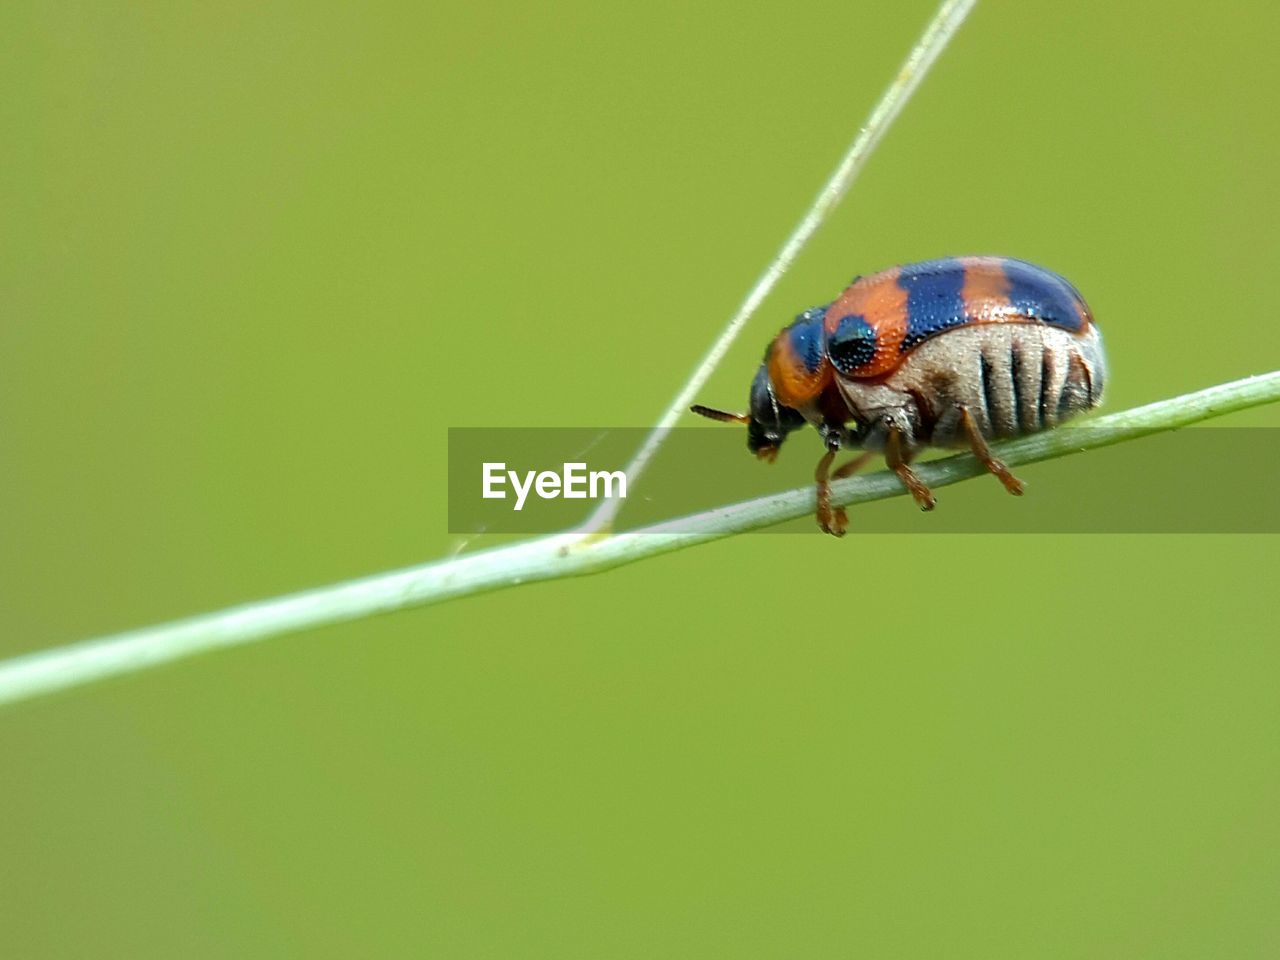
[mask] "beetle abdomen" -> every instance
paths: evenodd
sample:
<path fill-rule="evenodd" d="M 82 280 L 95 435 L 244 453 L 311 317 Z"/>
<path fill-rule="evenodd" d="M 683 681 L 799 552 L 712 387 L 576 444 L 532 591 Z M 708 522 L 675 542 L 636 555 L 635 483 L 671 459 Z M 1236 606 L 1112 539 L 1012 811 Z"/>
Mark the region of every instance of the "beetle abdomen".
<path fill-rule="evenodd" d="M 921 345 L 884 384 L 911 395 L 920 411 L 916 443 L 947 446 L 968 444 L 960 419 L 962 409 L 967 409 L 986 438 L 1010 438 L 1049 429 L 1100 404 L 1107 372 L 1098 328 L 1092 326 L 1080 336 L 1059 328 L 1026 324 L 993 324 L 958 329 Z"/>

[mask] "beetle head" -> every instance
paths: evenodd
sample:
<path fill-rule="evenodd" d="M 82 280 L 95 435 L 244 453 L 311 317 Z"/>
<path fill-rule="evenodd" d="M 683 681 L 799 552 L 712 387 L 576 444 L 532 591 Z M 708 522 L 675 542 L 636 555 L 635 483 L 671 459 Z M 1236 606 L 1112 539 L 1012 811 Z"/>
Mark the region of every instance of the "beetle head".
<path fill-rule="evenodd" d="M 777 399 L 766 365 L 762 363 L 752 383 L 749 401 L 750 418 L 748 424 L 747 448 L 760 459 L 771 462 L 776 458 L 779 448 L 789 433 L 804 426 L 806 422 L 803 416 L 792 408 L 781 404 Z"/>
<path fill-rule="evenodd" d="M 760 459 L 770 463 L 775 459 L 779 448 L 789 433 L 803 426 L 806 421 L 799 412 L 782 404 L 777 400 L 766 365 L 762 364 L 753 381 L 749 399 L 749 414 L 734 414 L 698 405 L 691 408 L 694 413 L 724 422 L 742 423 L 748 426 L 747 439 L 747 448 Z"/>

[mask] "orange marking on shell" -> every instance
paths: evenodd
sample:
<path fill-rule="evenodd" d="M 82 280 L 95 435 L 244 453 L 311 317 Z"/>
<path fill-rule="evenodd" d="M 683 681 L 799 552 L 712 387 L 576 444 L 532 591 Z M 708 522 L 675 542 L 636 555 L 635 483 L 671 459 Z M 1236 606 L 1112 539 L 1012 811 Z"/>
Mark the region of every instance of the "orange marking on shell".
<path fill-rule="evenodd" d="M 958 258 L 965 268 L 965 282 L 961 293 L 969 323 L 1038 323 L 1013 306 L 1009 298 L 1011 286 L 1004 267 L 1007 258 L 992 256 L 970 256 Z M 1084 335 L 1092 322 L 1092 315 L 1086 303 L 1077 295 L 1073 295 L 1072 300 L 1079 315 L 1085 321 L 1075 335 Z"/>
<path fill-rule="evenodd" d="M 1009 298 L 1011 285 L 1003 268 L 1002 257 L 961 257 L 960 261 L 965 269 L 965 278 L 961 293 L 966 315 L 971 323 L 1014 322 L 1026 319 L 1015 313 Z"/>
<path fill-rule="evenodd" d="M 830 380 L 832 369 L 825 353 L 816 371 L 810 373 L 801 358 L 796 355 L 789 339 L 789 326 L 778 334 L 771 345 L 768 362 L 768 372 L 777 399 L 782 405 L 796 409 L 803 407 L 815 399 Z"/>
<path fill-rule="evenodd" d="M 898 285 L 899 267 L 894 267 L 862 278 L 847 288 L 827 310 L 825 324 L 827 335 L 833 334 L 844 316 L 861 315 L 876 333 L 876 355 L 858 371 L 855 379 L 869 379 L 889 373 L 900 365 L 903 359 L 900 349 L 908 328 L 907 291 Z"/>

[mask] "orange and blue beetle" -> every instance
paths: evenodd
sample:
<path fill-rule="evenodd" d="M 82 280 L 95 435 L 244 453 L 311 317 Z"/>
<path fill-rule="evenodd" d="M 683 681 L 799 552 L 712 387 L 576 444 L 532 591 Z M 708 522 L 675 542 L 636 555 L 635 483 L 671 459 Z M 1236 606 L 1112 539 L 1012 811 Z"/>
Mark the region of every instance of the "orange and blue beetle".
<path fill-rule="evenodd" d="M 747 424 L 749 450 L 771 463 L 787 435 L 809 423 L 818 430 L 827 448 L 816 469 L 818 526 L 839 537 L 848 527 L 845 510 L 830 503 L 830 481 L 851 475 L 877 450 L 924 511 L 934 508 L 935 498 L 909 465 L 922 447 L 968 447 L 1012 494 L 1022 494 L 1022 484 L 988 449 L 986 439 L 1015 437 L 1048 429 L 1099 404 L 1107 374 L 1102 339 L 1088 306 L 1070 282 L 1043 267 L 1007 257 L 966 256 L 907 264 L 855 279 L 835 302 L 804 311 L 771 342 L 751 387 L 748 414 L 732 414 L 698 405 L 691 411 L 713 419 Z M 868 451 L 832 473 L 831 464 L 841 447 Z"/>

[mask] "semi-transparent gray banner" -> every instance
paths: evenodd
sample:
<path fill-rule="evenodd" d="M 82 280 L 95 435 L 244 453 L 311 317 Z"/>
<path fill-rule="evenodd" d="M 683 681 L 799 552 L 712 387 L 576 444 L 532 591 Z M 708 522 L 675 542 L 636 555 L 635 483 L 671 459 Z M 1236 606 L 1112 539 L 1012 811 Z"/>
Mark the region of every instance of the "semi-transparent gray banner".
<path fill-rule="evenodd" d="M 1009 496 L 994 477 L 982 476 L 937 490 L 937 509 L 922 514 L 908 496 L 858 505 L 849 509 L 849 532 L 1028 533 L 1280 533 L 1277 479 L 1280 474 L 1280 430 L 1269 428 L 1204 428 L 1167 433 L 1013 469 L 1027 484 L 1024 497 Z M 649 431 L 643 429 L 541 428 L 450 428 L 448 529 L 451 533 L 551 533 L 580 524 L 605 496 L 624 497 L 617 528 L 628 529 L 688 516 L 711 508 L 812 483 L 814 467 L 823 451 L 815 436 L 800 432 L 786 442 L 775 465 L 762 464 L 746 451 L 743 429 L 703 427 L 675 430 L 635 487 L 621 471 Z M 766 532 L 818 532 L 812 517 L 768 528 Z M 878 456 L 862 472 L 884 469 Z M 1059 429 L 1087 432 L 1086 425 Z"/>

